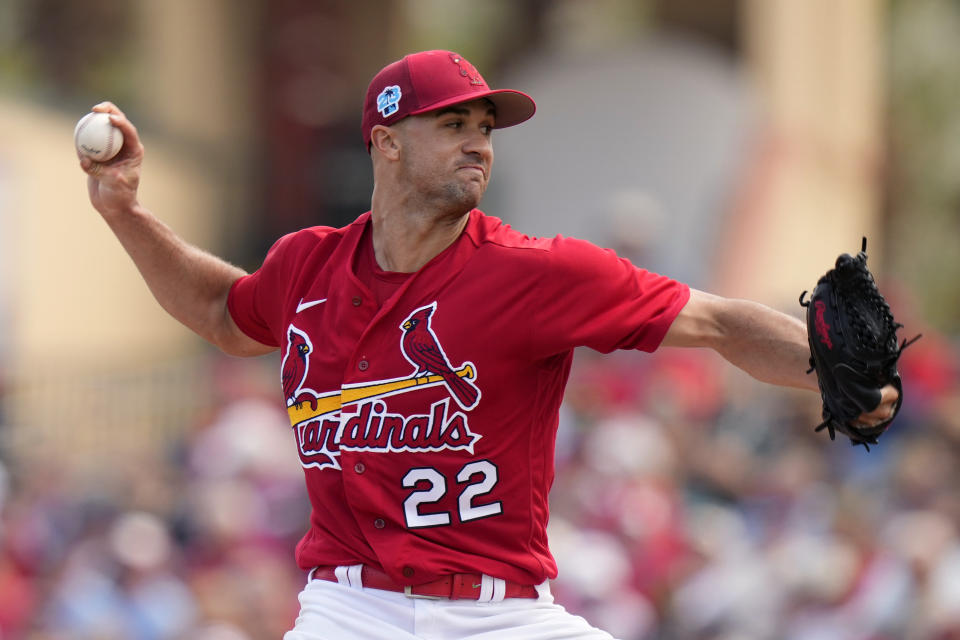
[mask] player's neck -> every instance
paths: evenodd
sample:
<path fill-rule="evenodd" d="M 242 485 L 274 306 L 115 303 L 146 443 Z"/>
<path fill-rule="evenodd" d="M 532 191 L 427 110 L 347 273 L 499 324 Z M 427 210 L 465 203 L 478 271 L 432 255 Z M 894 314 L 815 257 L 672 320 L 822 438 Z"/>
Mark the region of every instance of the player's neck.
<path fill-rule="evenodd" d="M 469 218 L 469 212 L 458 216 L 436 217 L 416 212 L 412 213 L 397 209 L 376 208 L 372 209 L 372 235 L 375 258 L 380 268 L 386 271 L 410 273 L 417 271 L 449 246 L 460 236 Z"/>

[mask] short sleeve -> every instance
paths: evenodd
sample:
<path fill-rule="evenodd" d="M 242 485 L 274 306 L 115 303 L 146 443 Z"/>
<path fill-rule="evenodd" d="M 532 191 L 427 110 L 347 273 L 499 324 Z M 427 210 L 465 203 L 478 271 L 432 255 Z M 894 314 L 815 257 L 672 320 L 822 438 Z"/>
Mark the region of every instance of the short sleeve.
<path fill-rule="evenodd" d="M 260 343 L 275 347 L 280 346 L 279 337 L 283 333 L 282 320 L 283 305 L 289 285 L 291 272 L 290 267 L 294 259 L 297 234 L 289 234 L 279 239 L 268 252 L 261 267 L 256 272 L 240 277 L 231 287 L 227 302 L 229 311 L 235 323 L 247 335 Z"/>
<path fill-rule="evenodd" d="M 667 277 L 637 267 L 611 250 L 603 249 L 583 240 L 558 237 L 550 241 L 546 268 L 537 287 L 538 339 L 544 341 L 543 347 L 554 353 L 583 345 L 604 353 L 620 349 L 637 349 L 650 352 L 659 346 L 673 321 L 689 299 L 690 291 L 687 285 Z"/>

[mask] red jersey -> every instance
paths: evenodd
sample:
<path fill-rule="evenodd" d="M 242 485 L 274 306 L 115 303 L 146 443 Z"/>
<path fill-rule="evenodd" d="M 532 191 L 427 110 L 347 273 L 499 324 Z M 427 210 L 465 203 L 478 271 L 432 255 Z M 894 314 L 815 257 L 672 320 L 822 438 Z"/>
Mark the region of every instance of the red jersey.
<path fill-rule="evenodd" d="M 239 327 L 256 341 L 281 348 L 283 391 L 312 506 L 310 528 L 296 548 L 300 567 L 365 564 L 381 567 L 399 584 L 418 584 L 452 572 L 476 572 L 531 585 L 556 577 L 557 569 L 547 544 L 548 494 L 554 475 L 554 447 L 559 410 L 575 347 L 586 346 L 605 353 L 618 349 L 654 350 L 689 297 L 688 286 L 641 269 L 585 241 L 567 238 L 533 239 L 474 209 L 461 237 L 417 272 L 375 283 L 364 260 L 372 260 L 368 213 L 342 229 L 315 226 L 283 237 L 270 250 L 260 270 L 236 281 L 229 294 L 229 311 Z"/>

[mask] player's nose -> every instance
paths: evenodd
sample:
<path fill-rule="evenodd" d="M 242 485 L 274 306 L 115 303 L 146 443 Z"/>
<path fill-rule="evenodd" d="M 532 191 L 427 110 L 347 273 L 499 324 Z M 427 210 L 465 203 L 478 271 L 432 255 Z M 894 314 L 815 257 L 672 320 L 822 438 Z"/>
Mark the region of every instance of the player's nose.
<path fill-rule="evenodd" d="M 492 162 L 493 154 L 492 141 L 489 135 L 484 135 L 482 131 L 478 131 L 471 135 L 467 136 L 462 146 L 462 150 L 465 154 L 479 157 L 483 162 L 484 166 L 488 168 Z"/>
<path fill-rule="evenodd" d="M 464 150 L 470 149 L 472 151 L 487 153 L 493 153 L 493 140 L 490 135 L 489 131 L 482 127 L 468 128 L 468 133 L 463 142 Z"/>

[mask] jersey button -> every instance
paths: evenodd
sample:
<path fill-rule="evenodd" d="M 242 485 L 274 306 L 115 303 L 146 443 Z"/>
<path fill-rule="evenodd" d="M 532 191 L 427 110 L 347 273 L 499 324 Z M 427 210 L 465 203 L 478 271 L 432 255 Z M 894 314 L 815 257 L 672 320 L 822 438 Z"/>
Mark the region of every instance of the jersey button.
<path fill-rule="evenodd" d="M 402 568 L 402 575 L 407 578 L 411 578 L 414 576 L 415 572 L 414 568 L 413 568 L 409 566 L 406 566 Z"/>
<path fill-rule="evenodd" d="M 384 528 L 386 524 L 384 520 L 380 518 L 377 518 L 374 522 L 374 524 L 375 528 L 379 529 L 383 529 Z"/>
<path fill-rule="evenodd" d="M 356 296 L 354 297 L 353 297 L 351 303 L 352 301 L 353 306 L 357 307 L 361 305 L 362 301 L 361 297 Z"/>
<path fill-rule="evenodd" d="M 361 474 L 365 472 L 365 464 L 361 462 L 359 462 L 355 464 L 354 469 L 357 474 Z"/>
<path fill-rule="evenodd" d="M 360 360 L 357 365 L 359 370 L 362 371 L 366 371 L 369 367 L 369 362 L 366 360 Z"/>

